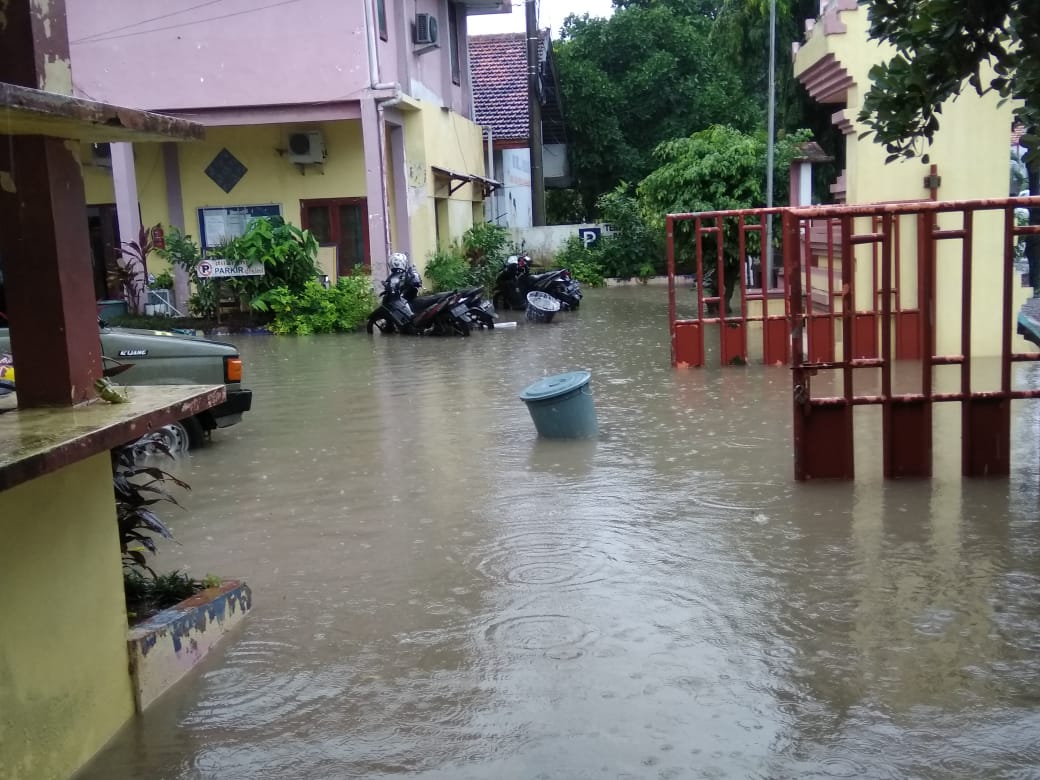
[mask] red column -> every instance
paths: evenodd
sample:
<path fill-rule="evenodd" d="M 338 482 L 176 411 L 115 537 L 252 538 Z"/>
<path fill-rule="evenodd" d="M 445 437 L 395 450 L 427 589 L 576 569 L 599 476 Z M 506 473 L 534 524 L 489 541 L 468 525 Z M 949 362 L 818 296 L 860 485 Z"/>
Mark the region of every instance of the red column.
<path fill-rule="evenodd" d="M 6 304 L 17 371 L 19 407 L 70 405 L 94 397 L 93 381 L 101 375 L 100 347 L 95 306 L 83 183 L 78 163 L 67 141 L 39 136 L 0 137 L 0 233 L 0 261 L 3 265 Z M 61 66 L 69 60 L 64 0 L 43 4 L 30 0 L 9 0 L 5 8 L 6 24 L 0 27 L 0 81 L 58 91 L 71 89 L 71 71 Z"/>

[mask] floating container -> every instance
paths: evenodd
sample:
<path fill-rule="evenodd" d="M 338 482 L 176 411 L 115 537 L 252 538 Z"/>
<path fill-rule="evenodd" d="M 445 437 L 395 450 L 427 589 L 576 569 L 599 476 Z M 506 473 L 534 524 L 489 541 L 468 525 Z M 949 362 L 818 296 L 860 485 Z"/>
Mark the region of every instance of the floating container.
<path fill-rule="evenodd" d="M 569 439 L 592 438 L 598 434 L 598 423 L 590 386 L 591 373 L 587 371 L 577 371 L 546 377 L 527 387 L 520 394 L 520 398 L 525 402 L 539 435 L 546 438 Z"/>
<path fill-rule="evenodd" d="M 531 291 L 526 295 L 527 302 L 526 317 L 529 321 L 547 323 L 551 322 L 555 313 L 559 311 L 561 307 L 561 302 L 549 294 L 539 291 Z"/>

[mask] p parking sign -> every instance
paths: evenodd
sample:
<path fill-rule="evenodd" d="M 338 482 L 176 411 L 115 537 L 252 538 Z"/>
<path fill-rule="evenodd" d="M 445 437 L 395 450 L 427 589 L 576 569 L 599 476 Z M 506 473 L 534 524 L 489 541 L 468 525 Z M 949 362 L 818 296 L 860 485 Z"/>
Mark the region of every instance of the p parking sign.
<path fill-rule="evenodd" d="M 582 242 L 583 246 L 587 249 L 596 245 L 600 239 L 602 231 L 600 227 L 590 227 L 588 228 L 579 228 L 578 233 L 579 237 Z"/>

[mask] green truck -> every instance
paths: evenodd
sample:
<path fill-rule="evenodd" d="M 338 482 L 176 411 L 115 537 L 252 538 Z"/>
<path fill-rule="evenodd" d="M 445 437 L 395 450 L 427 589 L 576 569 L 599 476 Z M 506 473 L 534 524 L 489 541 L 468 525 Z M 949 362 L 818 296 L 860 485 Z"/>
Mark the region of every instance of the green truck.
<path fill-rule="evenodd" d="M 100 339 L 106 367 L 123 364 L 131 366 L 113 381 L 127 385 L 226 385 L 226 400 L 220 405 L 167 427 L 166 433 L 175 449 L 199 446 L 212 430 L 237 424 L 251 407 L 252 392 L 241 387 L 242 361 L 238 350 L 234 345 L 165 331 L 116 328 L 100 323 Z M 0 328 L 0 353 L 9 353 L 11 348 L 8 328 Z"/>

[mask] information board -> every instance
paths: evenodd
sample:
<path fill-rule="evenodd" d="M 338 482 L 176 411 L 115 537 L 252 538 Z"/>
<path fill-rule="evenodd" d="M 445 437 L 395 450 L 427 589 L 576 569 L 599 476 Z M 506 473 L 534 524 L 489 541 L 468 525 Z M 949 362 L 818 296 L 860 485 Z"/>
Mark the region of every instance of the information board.
<path fill-rule="evenodd" d="M 199 234 L 201 246 L 204 252 L 226 241 L 243 235 L 250 220 L 257 217 L 281 216 L 281 207 L 278 203 L 277 204 L 251 205 L 228 207 L 206 207 L 198 209 Z"/>

